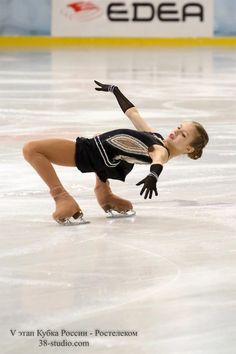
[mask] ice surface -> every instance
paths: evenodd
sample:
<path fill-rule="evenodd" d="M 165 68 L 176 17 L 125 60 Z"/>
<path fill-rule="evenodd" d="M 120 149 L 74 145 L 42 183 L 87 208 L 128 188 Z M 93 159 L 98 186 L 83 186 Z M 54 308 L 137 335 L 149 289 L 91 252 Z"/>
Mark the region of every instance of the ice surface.
<path fill-rule="evenodd" d="M 62 49 L 26 51 L 0 51 L 0 58 L 0 179 L 0 225 L 1 230 L 0 275 L 1 353 L 22 354 L 43 353 L 160 354 L 234 354 L 236 346 L 235 332 L 236 322 L 236 224 L 235 220 L 236 212 L 236 120 L 236 52 L 232 49 L 137 49 L 102 49 Z M 23 159 L 21 152 L 22 144 L 28 140 L 52 137 L 75 139 L 78 135 L 90 137 L 97 133 L 120 127 L 133 127 L 121 111 L 112 95 L 94 91 L 93 79 L 118 85 L 137 106 L 149 123 L 164 135 L 183 120 L 198 120 L 206 127 L 211 140 L 201 160 L 195 161 L 185 158 L 177 159 L 166 166 L 159 181 L 159 196 L 151 201 L 142 199 L 135 184 L 147 174 L 147 166 L 137 166 L 124 183 L 112 180 L 112 191 L 133 201 L 137 215 L 132 218 L 108 220 L 95 199 L 93 189 L 95 179 L 93 174 L 82 174 L 73 168 L 55 167 L 65 186 L 75 196 L 91 224 L 75 227 L 62 227 L 51 220 L 54 205 L 46 187 L 33 170 Z M 88 331 L 88 337 L 46 337 L 48 341 L 56 340 L 89 341 L 90 347 L 39 347 L 39 337 L 12 335 L 10 329 L 33 331 L 40 329 L 63 330 Z M 114 331 L 138 331 L 138 337 L 94 336 L 95 329 Z"/>

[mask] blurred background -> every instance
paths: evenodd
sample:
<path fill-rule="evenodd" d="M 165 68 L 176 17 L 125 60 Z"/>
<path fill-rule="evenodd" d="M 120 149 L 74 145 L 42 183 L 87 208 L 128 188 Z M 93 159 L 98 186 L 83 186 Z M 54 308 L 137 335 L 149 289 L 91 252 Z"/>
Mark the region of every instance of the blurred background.
<path fill-rule="evenodd" d="M 51 23 L 53 11 L 53 7 L 60 6 L 77 4 L 77 12 L 79 8 L 86 7 L 86 4 L 91 4 L 96 6 L 96 0 L 92 2 L 80 1 L 73 1 L 58 0 L 54 1 L 50 0 L 23 0 L 0 0 L 0 34 L 5 35 L 45 35 L 49 36 L 51 33 Z M 213 32 L 215 36 L 236 36 L 236 0 L 213 0 Z M 206 6 L 212 2 L 211 0 L 206 0 L 198 3 Z M 101 0 L 97 2 L 100 6 L 109 3 L 106 0 Z M 178 0 L 175 4 L 187 4 L 187 1 Z M 131 3 L 131 1 L 127 0 L 123 3 Z M 152 6 L 156 6 L 154 0 Z M 73 11 L 73 7 L 71 7 L 71 14 Z M 171 11 L 175 11 L 174 6 Z M 97 34 L 95 30 L 93 34 Z M 110 35 L 108 31 L 106 35 Z M 142 29 L 145 33 L 145 28 Z M 172 34 L 176 37 L 175 33 Z"/>

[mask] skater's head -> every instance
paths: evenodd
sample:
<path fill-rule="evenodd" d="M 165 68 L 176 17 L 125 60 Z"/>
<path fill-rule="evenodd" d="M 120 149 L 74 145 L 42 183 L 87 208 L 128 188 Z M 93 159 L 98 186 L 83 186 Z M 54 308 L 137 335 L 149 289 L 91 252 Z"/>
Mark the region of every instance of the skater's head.
<path fill-rule="evenodd" d="M 172 131 L 165 140 L 173 154 L 174 155 L 187 154 L 189 158 L 196 160 L 202 156 L 203 149 L 207 144 L 209 140 L 208 134 L 204 128 L 200 123 L 193 121 L 183 122 Z"/>
<path fill-rule="evenodd" d="M 194 122 L 190 122 L 194 125 L 195 129 L 196 132 L 192 142 L 191 141 L 191 145 L 194 149 L 193 152 L 189 153 L 188 152 L 188 157 L 195 160 L 201 157 L 203 152 L 203 149 L 207 144 L 209 140 L 209 137 L 205 129 L 200 123 L 193 121 Z"/>

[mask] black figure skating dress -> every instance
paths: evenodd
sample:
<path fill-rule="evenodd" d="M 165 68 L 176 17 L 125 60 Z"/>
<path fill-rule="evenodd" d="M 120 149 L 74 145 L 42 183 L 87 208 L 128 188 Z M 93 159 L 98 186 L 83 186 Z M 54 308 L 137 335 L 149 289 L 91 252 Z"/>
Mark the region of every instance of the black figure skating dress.
<path fill-rule="evenodd" d="M 117 129 L 96 136 L 90 139 L 79 137 L 76 140 L 76 151 L 75 160 L 77 168 L 83 173 L 90 172 L 95 172 L 103 182 L 110 178 L 125 181 L 126 176 L 132 169 L 135 164 L 151 164 L 152 161 L 148 153 L 149 148 L 153 145 L 159 145 L 165 147 L 163 143 L 164 138 L 160 134 L 151 132 L 144 132 L 128 129 Z"/>

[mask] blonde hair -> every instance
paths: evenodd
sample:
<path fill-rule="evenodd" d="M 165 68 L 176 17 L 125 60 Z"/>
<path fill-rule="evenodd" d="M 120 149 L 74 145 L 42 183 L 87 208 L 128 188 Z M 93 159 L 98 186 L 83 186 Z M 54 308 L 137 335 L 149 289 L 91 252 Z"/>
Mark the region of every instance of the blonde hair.
<path fill-rule="evenodd" d="M 194 121 L 190 122 L 195 126 L 197 132 L 196 136 L 190 145 L 194 148 L 193 152 L 187 154 L 189 158 L 194 159 L 194 160 L 198 159 L 202 156 L 203 150 L 203 149 L 207 144 L 209 140 L 209 137 L 206 131 L 203 126 L 199 123 Z"/>

